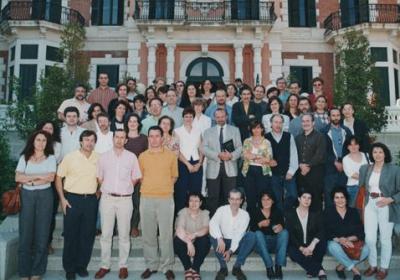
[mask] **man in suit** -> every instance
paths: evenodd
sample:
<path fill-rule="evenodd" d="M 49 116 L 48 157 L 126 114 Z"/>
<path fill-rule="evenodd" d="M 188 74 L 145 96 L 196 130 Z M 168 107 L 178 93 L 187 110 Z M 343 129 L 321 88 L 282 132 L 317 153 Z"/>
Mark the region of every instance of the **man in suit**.
<path fill-rule="evenodd" d="M 207 159 L 207 164 L 206 173 L 208 198 L 207 203 L 211 216 L 213 215 L 218 207 L 227 203 L 227 198 L 229 193 L 236 185 L 236 178 L 238 174 L 238 164 L 237 162 L 241 155 L 242 150 L 242 146 L 239 129 L 227 124 L 227 114 L 225 110 L 220 108 L 215 111 L 214 115 L 217 125 L 210 128 L 204 132 L 203 145 L 202 147 L 203 153 Z M 232 151 L 227 151 L 225 144 L 230 142 L 231 139 L 233 143 Z"/>

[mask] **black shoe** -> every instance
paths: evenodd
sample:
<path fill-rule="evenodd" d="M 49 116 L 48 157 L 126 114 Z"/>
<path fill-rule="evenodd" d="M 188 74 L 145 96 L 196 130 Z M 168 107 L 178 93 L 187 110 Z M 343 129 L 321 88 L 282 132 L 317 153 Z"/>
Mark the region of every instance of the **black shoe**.
<path fill-rule="evenodd" d="M 283 279 L 282 267 L 278 265 L 275 265 L 275 279 Z"/>
<path fill-rule="evenodd" d="M 275 274 L 273 268 L 274 267 L 269 267 L 268 269 L 267 267 L 267 272 L 266 272 L 268 279 L 273 279 L 275 278 Z"/>
<path fill-rule="evenodd" d="M 87 269 L 78 269 L 77 273 L 80 277 L 84 278 L 89 276 L 89 271 L 88 273 Z"/>
<path fill-rule="evenodd" d="M 346 277 L 344 269 L 343 270 L 339 270 L 336 268 L 335 270 L 338 278 L 341 279 L 346 279 Z"/>
<path fill-rule="evenodd" d="M 361 280 L 362 278 L 360 274 L 356 274 L 353 276 L 353 280 Z"/>
<path fill-rule="evenodd" d="M 67 272 L 66 275 L 66 279 L 69 280 L 75 280 L 76 278 L 76 276 L 74 272 Z"/>
<path fill-rule="evenodd" d="M 215 280 L 224 280 L 227 275 L 228 275 L 228 271 L 227 268 L 221 268 L 218 272 L 215 278 Z"/>
<path fill-rule="evenodd" d="M 239 267 L 233 267 L 232 272 L 233 275 L 237 277 L 235 278 L 238 280 L 247 280 L 247 278 L 241 269 L 240 265 Z"/>

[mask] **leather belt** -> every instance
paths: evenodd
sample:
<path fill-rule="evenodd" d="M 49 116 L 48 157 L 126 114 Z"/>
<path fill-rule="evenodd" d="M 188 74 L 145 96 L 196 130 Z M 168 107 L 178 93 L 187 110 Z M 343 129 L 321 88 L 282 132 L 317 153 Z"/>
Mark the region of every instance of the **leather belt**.
<path fill-rule="evenodd" d="M 381 193 L 372 192 L 368 194 L 370 195 L 369 196 L 374 199 L 377 198 L 385 196 Z"/>
<path fill-rule="evenodd" d="M 110 193 L 106 193 L 109 195 L 115 197 L 130 197 L 133 195 L 131 194 L 124 194 Z"/>

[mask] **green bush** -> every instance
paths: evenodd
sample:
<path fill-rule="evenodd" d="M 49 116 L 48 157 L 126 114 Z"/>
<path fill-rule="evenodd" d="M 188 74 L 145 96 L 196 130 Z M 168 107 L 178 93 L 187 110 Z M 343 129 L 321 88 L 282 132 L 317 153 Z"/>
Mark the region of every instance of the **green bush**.
<path fill-rule="evenodd" d="M 15 187 L 15 183 L 14 179 L 16 163 L 10 157 L 10 150 L 8 141 L 6 137 L 5 138 L 5 133 L 0 133 L 0 198 L 4 192 L 14 187 Z M 1 204 L 0 205 L 0 221 L 5 217 L 2 213 Z"/>

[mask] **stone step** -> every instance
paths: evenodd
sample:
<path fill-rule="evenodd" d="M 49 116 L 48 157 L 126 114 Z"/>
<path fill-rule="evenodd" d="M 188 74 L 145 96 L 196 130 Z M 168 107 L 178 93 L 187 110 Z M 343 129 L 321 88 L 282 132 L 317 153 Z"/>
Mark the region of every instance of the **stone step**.
<path fill-rule="evenodd" d="M 146 267 L 143 255 L 143 249 L 132 249 L 128 261 L 129 270 L 134 271 L 143 271 Z M 247 259 L 244 268 L 247 271 L 265 271 L 265 266 L 262 260 L 258 254 L 252 253 Z M 53 271 L 62 271 L 62 249 L 55 249 L 55 254 L 48 256 L 48 270 Z M 202 267 L 202 271 L 217 271 L 219 268 L 218 262 L 214 255 L 212 249 L 206 258 Z M 101 249 L 93 249 L 92 256 L 88 268 L 88 270 L 96 271 L 101 265 Z M 326 270 L 334 270 L 337 264 L 336 260 L 327 254 L 324 258 L 323 266 Z M 112 249 L 112 270 L 118 270 L 118 249 Z M 397 253 L 391 257 L 391 268 L 400 268 L 400 254 Z M 301 270 L 300 266 L 287 258 L 287 266 L 284 270 L 293 271 Z M 174 271 L 183 271 L 183 267 L 177 257 L 175 259 Z M 228 264 L 229 268 L 231 269 L 236 257 L 234 256 Z M 359 266 L 364 269 L 368 266 L 365 263 Z"/>

